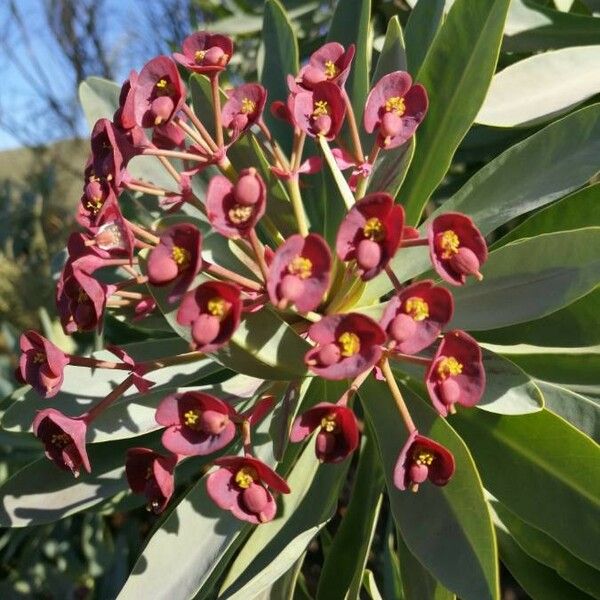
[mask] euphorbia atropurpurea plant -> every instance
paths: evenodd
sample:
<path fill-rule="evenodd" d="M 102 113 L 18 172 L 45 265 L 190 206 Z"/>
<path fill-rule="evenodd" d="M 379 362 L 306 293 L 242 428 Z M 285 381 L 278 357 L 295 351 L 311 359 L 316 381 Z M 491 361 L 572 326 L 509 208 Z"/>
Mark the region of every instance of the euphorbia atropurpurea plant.
<path fill-rule="evenodd" d="M 498 597 L 497 552 L 520 582 L 531 564 L 564 576 L 565 593 L 594 593 L 594 548 L 559 523 L 563 510 L 572 511 L 595 532 L 594 512 L 580 495 L 568 455 L 587 460 L 597 449 L 591 440 L 544 407 L 539 385 L 479 333 L 545 316 L 589 292 L 595 284 L 593 271 L 575 282 L 557 276 L 543 241 L 511 256 L 511 244 L 489 253 L 485 237 L 508 220 L 588 183 L 598 166 L 538 193 L 524 180 L 522 202 L 517 184 L 483 169 L 465 187 L 516 185 L 508 207 L 482 205 L 451 199 L 422 221 L 421 214 L 477 112 L 495 68 L 507 1 L 459 0 L 435 37 L 418 73 L 408 74 L 398 20 L 392 20 L 370 86 L 366 77 L 369 53 L 368 2 L 351 2 L 359 25 L 351 25 L 340 2 L 329 38 L 292 72 L 271 71 L 291 64 L 296 46 L 282 7 L 269 0 L 265 25 L 265 62 L 262 80 L 221 89 L 235 46 L 228 36 L 202 31 L 190 34 L 172 56 L 155 57 L 122 83 L 115 112 L 96 120 L 77 219 L 82 228 L 70 237 L 55 296 L 64 333 L 101 331 L 104 324 L 131 330 L 152 341 L 114 345 L 90 357 L 65 353 L 35 330 L 22 333 L 18 376 L 50 404 L 27 413 L 49 459 L 64 472 L 60 490 L 69 490 L 71 474 L 99 491 L 75 494 L 61 515 L 90 506 L 128 487 L 162 520 L 124 588 L 121 596 L 187 597 L 253 597 L 271 587 L 280 576 L 294 588 L 305 547 L 331 517 L 349 472 L 353 486 L 348 509 L 326 554 L 317 598 L 357 597 L 380 512 L 384 480 L 391 509 L 383 545 L 401 557 L 393 579 L 407 598 L 427 598 L 425 589 L 473 600 Z M 461 18 L 478 47 L 458 52 L 479 62 L 464 66 L 457 99 L 449 96 L 440 58 L 460 31 Z M 526 527 L 546 538 L 573 561 L 567 575 L 529 548 Z M 543 381 L 555 411 L 590 433 L 557 396 L 576 393 Z M 204 474 L 177 504 L 176 476 L 182 481 Z M 597 230 L 578 229 L 583 240 L 598 248 Z M 105 492 L 102 479 L 117 469 L 119 485 Z M 534 264 L 511 277 L 516 261 Z M 498 163 L 522 161 L 507 150 Z M 569 236 L 554 241 L 569 255 Z M 43 478 L 54 478 L 53 466 L 43 464 Z M 534 375 L 545 380 L 543 367 L 533 364 Z M 550 276 L 554 288 L 534 287 Z M 102 456 L 111 441 L 120 451 Z M 546 293 L 538 308 L 526 305 Z M 89 393 L 97 401 L 72 401 Z M 374 582 L 366 576 L 364 586 L 373 593 Z"/>

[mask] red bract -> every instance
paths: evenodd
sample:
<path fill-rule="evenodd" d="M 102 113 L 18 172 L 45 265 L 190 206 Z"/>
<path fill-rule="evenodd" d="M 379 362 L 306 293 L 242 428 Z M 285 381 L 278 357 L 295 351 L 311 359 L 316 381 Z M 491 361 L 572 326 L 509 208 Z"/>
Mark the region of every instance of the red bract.
<path fill-rule="evenodd" d="M 168 395 L 159 405 L 155 417 L 158 424 L 167 427 L 162 437 L 162 443 L 167 449 L 175 454 L 191 456 L 196 455 L 208 455 L 221 449 L 231 442 L 235 436 L 236 428 L 235 423 L 230 419 L 235 415 L 235 411 L 225 402 L 211 395 L 198 392 L 187 392 Z"/>
<path fill-rule="evenodd" d="M 137 86 L 138 74 L 135 70 L 131 70 L 130 74 L 121 87 L 119 99 L 119 107 L 115 112 L 113 118 L 114 123 L 123 129 L 127 130 L 138 127 L 135 117 L 134 102 L 135 91 Z"/>
<path fill-rule="evenodd" d="M 318 344 L 305 355 L 305 361 L 313 372 L 326 379 L 337 380 L 348 378 L 354 378 L 366 370 L 372 368 L 380 359 L 382 352 L 381 346 L 385 341 L 385 333 L 375 321 L 364 315 L 356 313 L 349 313 L 340 315 L 333 315 L 322 318 L 319 322 L 312 324 L 309 330 L 309 337 Z"/>
<path fill-rule="evenodd" d="M 235 185 L 224 176 L 216 175 L 210 181 L 207 192 L 206 198 L 207 216 L 212 226 L 220 233 L 225 236 L 233 239 L 246 236 L 264 214 L 266 207 L 266 187 L 263 180 L 253 167 L 240 171 L 239 178 Z"/>
<path fill-rule="evenodd" d="M 485 386 L 485 372 L 483 367 L 481 350 L 476 340 L 462 331 L 452 331 L 445 335 L 425 375 L 425 383 L 433 405 L 442 416 L 447 416 L 448 412 L 455 412 L 455 403 L 470 407 L 478 403 L 482 396 Z"/>
<path fill-rule="evenodd" d="M 394 485 L 401 490 L 410 489 L 414 492 L 418 491 L 419 485 L 427 480 L 438 486 L 446 485 L 454 473 L 455 463 L 452 453 L 440 444 L 429 438 L 421 435 L 415 430 L 411 434 L 402 449 L 396 463 L 393 475 Z"/>
<path fill-rule="evenodd" d="M 352 60 L 355 53 L 355 45 L 350 45 L 347 50 L 340 44 L 336 42 L 331 42 L 325 44 L 311 55 L 309 63 L 300 70 L 296 80 L 298 84 L 306 89 L 313 89 L 316 84 L 325 81 L 329 81 L 343 88 L 349 74 Z"/>
<path fill-rule="evenodd" d="M 239 288 L 233 284 L 222 282 L 206 282 L 186 294 L 183 299 L 177 314 L 177 322 L 182 325 L 191 327 L 192 345 L 195 349 L 205 352 L 211 352 L 227 343 L 239 325 L 242 307 Z"/>
<path fill-rule="evenodd" d="M 320 135 L 331 141 L 337 136 L 343 124 L 346 108 L 342 93 L 339 87 L 333 83 L 326 81 L 314 85 L 312 91 L 302 91 L 290 97 L 290 111 L 293 117 L 295 125 L 312 138 Z"/>
<path fill-rule="evenodd" d="M 176 64 L 168 56 L 158 56 L 147 63 L 141 70 L 134 93 L 134 111 L 136 123 L 143 127 L 153 127 L 164 124 L 171 120 L 180 109 L 186 98 L 186 89 L 179 75 Z"/>
<path fill-rule="evenodd" d="M 345 261 L 356 260 L 358 270 L 363 280 L 370 280 L 385 268 L 398 249 L 401 239 L 404 220 L 404 208 L 400 205 L 395 205 L 393 199 L 389 194 L 381 192 L 369 194 L 355 204 L 341 223 L 336 240 L 336 250 L 340 259 Z"/>
<path fill-rule="evenodd" d="M 452 319 L 453 309 L 453 299 L 451 293 L 445 288 L 434 285 L 431 280 L 413 283 L 393 296 L 388 302 L 380 323 L 382 327 L 387 333 L 391 341 L 390 345 L 395 351 L 407 354 L 414 354 L 427 347 L 435 341 L 442 329 Z"/>
<path fill-rule="evenodd" d="M 229 92 L 227 100 L 222 109 L 222 123 L 225 128 L 229 129 L 232 137 L 232 141 L 235 141 L 239 136 L 253 125 L 258 122 L 262 115 L 266 103 L 267 93 L 264 87 L 258 84 L 252 83 L 247 83 L 239 86 Z"/>
<path fill-rule="evenodd" d="M 322 237 L 316 234 L 310 234 L 305 238 L 297 234 L 292 236 L 278 248 L 271 262 L 267 283 L 267 288 L 271 302 L 282 309 L 286 307 L 288 303 L 294 304 L 300 312 L 307 312 L 316 309 L 321 302 L 329 286 L 332 258 L 328 245 Z"/>
<path fill-rule="evenodd" d="M 95 226 L 103 213 L 109 206 L 114 205 L 118 206 L 118 202 L 114 191 L 109 182 L 105 179 L 100 179 L 93 177 L 85 186 L 83 192 L 78 208 L 76 218 L 77 222 L 84 227 L 89 228 Z"/>
<path fill-rule="evenodd" d="M 32 424 L 33 433 L 45 444 L 45 455 L 61 469 L 71 471 L 75 477 L 79 477 L 81 465 L 89 473 L 91 469 L 85 446 L 87 426 L 84 420 L 69 417 L 55 409 L 46 409 L 38 412 Z"/>
<path fill-rule="evenodd" d="M 206 483 L 207 492 L 212 501 L 222 509 L 231 511 L 236 518 L 256 524 L 273 520 L 277 509 L 276 502 L 269 488 L 282 493 L 289 493 L 290 489 L 285 481 L 276 473 L 258 459 L 248 456 L 244 457 L 226 456 L 214 461 L 219 468 L 208 476 Z"/>
<path fill-rule="evenodd" d="M 147 509 L 157 514 L 161 513 L 167 505 L 174 491 L 174 471 L 177 461 L 176 456 L 163 456 L 149 449 L 140 447 L 128 449 L 125 467 L 126 475 L 131 490 L 136 494 L 145 495 L 148 501 Z"/>
<path fill-rule="evenodd" d="M 183 130 L 172 122 L 168 122 L 153 129 L 152 142 L 156 148 L 170 150 L 179 148 L 183 149 L 185 147 L 186 135 Z"/>
<path fill-rule="evenodd" d="M 359 433 L 356 418 L 351 408 L 325 402 L 316 405 L 295 419 L 290 435 L 290 442 L 300 442 L 315 430 L 319 429 L 316 439 L 315 450 L 317 458 L 323 462 L 339 462 L 343 460 L 356 449 L 359 439 Z"/>
<path fill-rule="evenodd" d="M 20 343 L 21 355 L 19 361 L 18 373 L 22 381 L 28 383 L 41 395 L 46 398 L 54 397 L 61 388 L 64 377 L 64 368 L 69 362 L 68 356 L 48 340 L 35 331 L 27 330 L 20 337 Z"/>
<path fill-rule="evenodd" d="M 182 49 L 183 53 L 172 53 L 175 60 L 188 69 L 197 73 L 203 73 L 208 75 L 217 73 L 225 68 L 230 60 L 233 53 L 233 41 L 228 37 L 223 35 L 208 33 L 204 31 L 200 31 L 192 34 L 183 40 Z"/>
<path fill-rule="evenodd" d="M 184 223 L 171 226 L 161 233 L 159 243 L 149 254 L 147 264 L 147 272 L 150 284 L 157 286 L 174 285 L 168 297 L 169 303 L 177 302 L 188 289 L 202 266 L 201 250 L 202 238 L 200 231 L 193 224 Z"/>
<path fill-rule="evenodd" d="M 132 154 L 132 148 L 123 134 L 107 119 L 103 118 L 97 121 L 91 133 L 91 161 L 89 166 L 94 177 L 106 179 L 115 189 L 120 185 L 126 165 Z"/>
<path fill-rule="evenodd" d="M 382 148 L 388 149 L 396 147 L 406 142 L 415 132 L 418 126 L 425 116 L 428 106 L 428 100 L 425 88 L 420 85 L 412 85 L 412 77 L 404 71 L 397 71 L 383 76 L 372 89 L 366 101 L 364 116 L 364 125 L 367 132 L 372 133 L 376 128 L 378 132 L 377 141 Z"/>
<path fill-rule="evenodd" d="M 479 279 L 483 279 L 479 270 L 482 264 L 487 260 L 488 252 L 485 240 L 471 219 L 462 213 L 446 213 L 435 218 L 428 226 L 428 236 L 430 257 L 436 272 L 446 281 L 455 285 L 464 285 L 467 275 L 473 275 Z"/>

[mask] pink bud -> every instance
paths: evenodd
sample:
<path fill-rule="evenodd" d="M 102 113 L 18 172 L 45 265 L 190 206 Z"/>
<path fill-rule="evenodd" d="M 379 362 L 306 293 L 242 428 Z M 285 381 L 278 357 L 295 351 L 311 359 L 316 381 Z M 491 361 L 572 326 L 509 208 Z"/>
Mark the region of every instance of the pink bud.
<path fill-rule="evenodd" d="M 380 129 L 381 133 L 384 137 L 394 137 L 398 135 L 402 132 L 403 126 L 403 122 L 401 118 L 396 113 L 392 112 L 386 112 L 383 117 L 381 121 Z"/>
<path fill-rule="evenodd" d="M 454 270 L 461 274 L 468 275 L 474 275 L 481 277 L 479 272 L 480 264 L 479 260 L 474 252 L 470 249 L 464 246 L 460 246 L 456 254 L 455 253 L 450 259 L 450 264 Z"/>
<path fill-rule="evenodd" d="M 207 314 L 200 314 L 193 324 L 192 329 L 192 336 L 195 342 L 200 346 L 206 345 L 214 341 L 218 335 L 220 330 L 220 323 L 217 317 Z"/>
<path fill-rule="evenodd" d="M 459 401 L 460 395 L 460 387 L 458 383 L 452 378 L 447 378 L 439 383 L 439 393 L 442 400 L 446 405 L 450 406 L 454 404 Z"/>
<path fill-rule="evenodd" d="M 377 266 L 381 259 L 381 254 L 382 254 L 380 245 L 376 242 L 368 239 L 364 239 L 359 242 L 356 251 L 356 259 L 359 267 L 366 271 Z"/>
<path fill-rule="evenodd" d="M 320 366 L 325 367 L 332 365 L 338 362 L 341 356 L 341 352 L 339 346 L 334 343 L 328 343 L 321 348 L 318 354 L 318 359 Z"/>
<path fill-rule="evenodd" d="M 269 492 L 261 485 L 253 482 L 248 488 L 244 489 L 242 496 L 244 504 L 248 511 L 257 514 L 261 513 L 265 508 L 269 501 Z"/>
<path fill-rule="evenodd" d="M 92 180 L 86 184 L 84 191 L 86 197 L 90 200 L 97 198 L 102 198 L 104 194 L 103 195 L 103 190 L 100 182 L 96 180 Z"/>
<path fill-rule="evenodd" d="M 174 101 L 168 96 L 159 96 L 152 101 L 151 105 L 151 109 L 154 120 L 154 124 L 158 125 L 168 120 L 174 109 Z"/>
<path fill-rule="evenodd" d="M 287 274 L 282 280 L 280 284 L 280 293 L 282 297 L 293 303 L 304 293 L 304 285 L 301 279 L 295 275 Z"/>
<path fill-rule="evenodd" d="M 167 284 L 176 278 L 179 272 L 179 269 L 177 264 L 170 256 L 162 254 L 155 256 L 151 252 L 147 265 L 147 271 L 150 284 L 159 286 Z"/>
<path fill-rule="evenodd" d="M 328 115 L 320 115 L 314 119 L 313 126 L 314 129 L 318 134 L 327 135 L 331 129 L 332 123 L 331 117 Z"/>
<path fill-rule="evenodd" d="M 218 46 L 213 46 L 206 51 L 204 55 L 203 62 L 204 65 L 217 66 L 221 65 L 224 59 L 225 55 L 224 51 Z"/>
<path fill-rule="evenodd" d="M 413 483 L 420 484 L 427 480 L 429 470 L 427 465 L 411 464 L 409 471 L 409 480 Z"/>
<path fill-rule="evenodd" d="M 411 338 L 415 331 L 416 325 L 414 319 L 407 314 L 401 313 L 394 318 L 390 324 L 389 329 L 390 334 L 396 342 L 401 343 Z"/>
<path fill-rule="evenodd" d="M 332 433 L 324 431 L 320 431 L 316 438 L 316 451 L 318 456 L 326 456 L 330 454 L 334 451 L 336 444 L 336 436 Z"/>
<path fill-rule="evenodd" d="M 308 66 L 302 74 L 302 83 L 308 88 L 312 88 L 316 84 L 323 81 L 327 80 L 325 73 L 321 70 L 314 67 Z"/>
<path fill-rule="evenodd" d="M 207 433 L 214 435 L 220 434 L 227 425 L 229 421 L 228 415 L 217 411 L 210 410 L 206 410 L 201 412 L 199 425 L 201 430 Z"/>
<path fill-rule="evenodd" d="M 251 206 L 257 203 L 260 198 L 262 190 L 259 182 L 256 176 L 249 173 L 240 177 L 234 186 L 233 192 L 236 202 L 245 206 Z"/>

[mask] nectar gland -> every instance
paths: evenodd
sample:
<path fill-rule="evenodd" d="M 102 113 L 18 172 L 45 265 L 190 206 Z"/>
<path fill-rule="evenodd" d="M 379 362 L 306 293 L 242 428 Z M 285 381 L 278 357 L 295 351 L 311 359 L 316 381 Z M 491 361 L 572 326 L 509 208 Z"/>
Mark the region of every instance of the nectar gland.
<path fill-rule="evenodd" d="M 294 275 L 304 280 L 310 278 L 312 275 L 312 269 L 313 265 L 311 260 L 305 257 L 298 255 L 292 259 L 288 266 L 288 272 L 292 275 Z"/>
<path fill-rule="evenodd" d="M 445 380 L 452 376 L 456 376 L 461 374 L 463 370 L 463 365 L 454 357 L 451 356 L 442 358 L 438 364 L 437 369 L 438 376 L 441 380 Z"/>
<path fill-rule="evenodd" d="M 405 302 L 404 309 L 406 313 L 415 321 L 423 321 L 429 317 L 429 307 L 427 302 L 423 298 L 419 297 L 409 297 Z"/>
<path fill-rule="evenodd" d="M 405 113 L 406 109 L 405 103 L 403 98 L 398 96 L 394 96 L 387 99 L 385 103 L 385 112 L 394 112 L 397 116 L 401 117 Z"/>
<path fill-rule="evenodd" d="M 341 348 L 341 355 L 344 357 L 350 357 L 356 354 L 360 351 L 360 340 L 358 336 L 354 333 L 350 332 L 345 332 L 338 338 L 338 342 Z"/>
<path fill-rule="evenodd" d="M 385 236 L 385 227 L 379 218 L 375 217 L 370 217 L 366 222 L 363 227 L 363 233 L 366 239 L 369 239 L 376 242 L 379 242 L 383 240 Z"/>

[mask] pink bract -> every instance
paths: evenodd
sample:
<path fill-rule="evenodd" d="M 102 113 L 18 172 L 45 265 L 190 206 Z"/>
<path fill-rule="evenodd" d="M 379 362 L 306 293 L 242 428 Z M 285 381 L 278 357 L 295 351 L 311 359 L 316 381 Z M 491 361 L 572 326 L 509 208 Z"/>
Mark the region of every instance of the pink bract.
<path fill-rule="evenodd" d="M 223 106 L 222 111 L 222 123 L 224 127 L 230 130 L 232 139 L 230 143 L 238 139 L 238 137 L 261 119 L 264 109 L 267 97 L 267 93 L 265 88 L 259 84 L 251 83 L 247 83 L 239 86 L 230 91 L 227 100 Z"/>
<path fill-rule="evenodd" d="M 229 62 L 233 53 L 233 43 L 230 37 L 219 34 L 214 34 L 203 31 L 199 31 L 192 34 L 185 38 L 182 45 L 182 53 L 176 52 L 172 55 L 178 63 L 193 72 L 209 75 L 213 75 L 223 70 Z"/>
<path fill-rule="evenodd" d="M 355 47 L 352 43 L 347 50 L 340 44 L 336 42 L 330 42 L 325 44 L 312 54 L 307 65 L 301 68 L 296 79 L 297 84 L 306 89 L 313 89 L 316 84 L 323 81 L 329 81 L 343 88 L 350 72 L 351 63 L 355 53 Z"/>
<path fill-rule="evenodd" d="M 312 138 L 319 135 L 330 141 L 335 139 L 341 128 L 345 117 L 346 108 L 342 92 L 338 86 L 326 80 L 316 84 L 311 91 L 302 91 L 290 97 L 288 103 L 295 125 Z"/>

